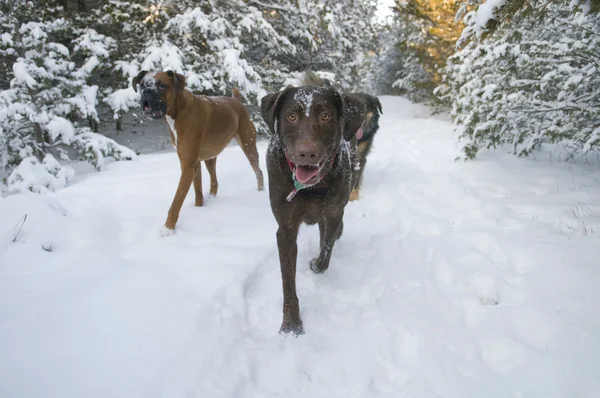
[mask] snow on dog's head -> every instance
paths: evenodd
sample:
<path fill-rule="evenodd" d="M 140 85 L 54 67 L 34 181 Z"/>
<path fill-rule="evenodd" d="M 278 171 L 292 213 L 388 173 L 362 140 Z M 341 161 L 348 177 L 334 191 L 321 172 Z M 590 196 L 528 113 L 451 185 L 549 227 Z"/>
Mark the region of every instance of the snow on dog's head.
<path fill-rule="evenodd" d="M 305 115 L 308 117 L 310 116 L 310 110 L 312 106 L 313 97 L 313 93 L 315 90 L 305 87 L 300 87 L 294 96 L 294 100 L 302 106 Z"/>
<path fill-rule="evenodd" d="M 144 86 L 146 88 L 156 88 L 156 81 L 155 76 L 156 78 L 156 72 L 149 72 L 145 74 L 141 80 L 140 84 Z"/>

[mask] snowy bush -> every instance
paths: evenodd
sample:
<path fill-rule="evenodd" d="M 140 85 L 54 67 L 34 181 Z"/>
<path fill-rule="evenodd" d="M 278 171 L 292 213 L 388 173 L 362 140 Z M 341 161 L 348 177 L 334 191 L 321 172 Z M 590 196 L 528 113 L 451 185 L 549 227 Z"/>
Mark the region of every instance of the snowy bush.
<path fill-rule="evenodd" d="M 111 157 L 115 160 L 133 160 L 136 156 L 135 152 L 128 148 L 118 144 L 113 140 L 102 135 L 88 131 L 77 135 L 73 140 L 73 145 L 78 148 L 80 159 L 90 163 L 99 171 L 104 169 L 106 157 Z"/>
<path fill-rule="evenodd" d="M 119 119 L 122 112 L 126 112 L 130 109 L 134 109 L 139 106 L 140 94 L 135 91 L 132 87 L 128 87 L 128 88 L 116 90 L 109 94 L 104 100 L 105 103 L 108 104 L 113 111 L 114 119 Z"/>
<path fill-rule="evenodd" d="M 472 42 L 450 59 L 446 71 L 448 75 L 446 85 L 439 88 L 437 94 L 452 102 L 452 113 L 466 158 L 474 158 L 480 149 L 494 148 L 508 143 L 516 155 L 525 156 L 543 143 L 564 143 L 575 149 L 587 151 L 599 145 L 600 113 L 600 35 L 600 19 L 598 15 L 586 15 L 581 12 L 571 12 L 567 5 L 549 4 L 543 21 L 518 14 L 512 23 L 498 30 L 495 35 L 481 42 Z"/>
<path fill-rule="evenodd" d="M 29 191 L 37 193 L 42 193 L 50 191 L 55 191 L 66 186 L 68 182 L 74 175 L 74 170 L 67 166 L 61 166 L 59 162 L 51 155 L 47 154 L 41 162 L 34 156 L 30 156 L 26 158 L 16 167 L 8 178 L 7 183 L 9 192 L 14 193 Z"/>

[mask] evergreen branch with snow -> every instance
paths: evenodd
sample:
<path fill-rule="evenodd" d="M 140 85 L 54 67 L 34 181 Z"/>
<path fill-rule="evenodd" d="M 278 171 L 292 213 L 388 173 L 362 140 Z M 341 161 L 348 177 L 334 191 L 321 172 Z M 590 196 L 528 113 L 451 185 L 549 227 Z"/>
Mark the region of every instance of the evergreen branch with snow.
<path fill-rule="evenodd" d="M 567 5 L 548 3 L 542 22 L 528 14 L 517 14 L 511 24 L 501 28 L 492 36 L 480 42 L 471 42 L 449 59 L 446 82 L 436 90 L 437 94 L 452 103 L 452 113 L 462 145 L 465 158 L 473 159 L 481 149 L 497 148 L 508 143 L 512 152 L 520 156 L 527 156 L 544 143 L 564 143 L 574 150 L 586 153 L 600 146 L 598 134 L 600 127 L 600 75 L 597 52 L 600 45 L 600 19 L 595 15 L 581 11 L 575 12 Z"/>

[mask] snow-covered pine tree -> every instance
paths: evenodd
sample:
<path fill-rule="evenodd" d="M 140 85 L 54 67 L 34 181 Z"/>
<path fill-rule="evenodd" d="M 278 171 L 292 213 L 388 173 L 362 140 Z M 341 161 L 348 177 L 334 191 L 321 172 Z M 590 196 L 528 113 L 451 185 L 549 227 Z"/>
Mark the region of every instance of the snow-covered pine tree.
<path fill-rule="evenodd" d="M 543 143 L 564 143 L 577 150 L 586 152 L 600 145 L 600 25 L 600 16 L 577 9 L 570 9 L 569 4 L 547 1 L 543 15 L 515 14 L 511 23 L 500 26 L 494 34 L 481 42 L 473 41 L 451 58 L 446 71 L 448 75 L 446 84 L 438 89 L 438 95 L 447 97 L 453 104 L 452 112 L 462 144 L 464 156 L 469 159 L 475 158 L 479 150 L 493 148 L 507 143 L 518 156 L 526 156 Z M 473 12 L 466 16 L 471 27 L 476 23 Z"/>
<path fill-rule="evenodd" d="M 319 49 L 321 54 L 327 54 L 331 64 L 331 70 L 336 76 L 336 80 L 346 89 L 353 90 L 362 88 L 365 83 L 365 79 L 369 66 L 370 55 L 376 51 L 378 46 L 375 28 L 375 13 L 377 3 L 373 1 L 357 0 L 347 0 L 343 2 L 330 0 L 325 2 L 322 29 L 327 32 L 322 34 L 325 38 L 322 42 Z"/>
<path fill-rule="evenodd" d="M 270 0 L 254 1 L 249 2 L 263 8 L 264 17 L 280 35 L 288 38 L 295 50 L 290 52 L 276 54 L 274 59 L 277 66 L 268 81 L 271 88 L 271 81 L 276 83 L 274 88 L 279 89 L 290 76 L 308 69 L 330 73 L 346 89 L 360 89 L 364 84 L 368 59 L 377 46 L 374 15 L 378 2 L 371 0 L 318 1 L 312 0 L 286 0 L 280 1 Z M 265 62 L 273 62 L 272 58 Z"/>
<path fill-rule="evenodd" d="M 100 0 L 103 4 L 89 11 L 84 17 L 87 24 L 94 27 L 97 31 L 114 38 L 118 45 L 109 63 L 107 63 L 94 75 L 98 77 L 101 87 L 99 101 L 109 106 L 113 113 L 113 118 L 116 122 L 116 131 L 122 130 L 122 115 L 139 106 L 139 96 L 131 86 L 131 79 L 139 73 L 143 59 L 141 54 L 150 43 L 155 42 L 157 37 L 162 37 L 164 29 L 169 20 L 166 12 L 161 4 L 156 4 L 143 0 L 135 0 L 126 2 L 118 0 Z"/>
<path fill-rule="evenodd" d="M 166 35 L 163 40 L 153 44 L 146 49 L 146 58 L 142 66 L 166 66 L 164 60 L 154 54 L 168 51 L 173 55 L 169 58 L 174 61 L 172 69 L 185 73 L 187 83 L 190 88 L 206 94 L 227 94 L 234 85 L 239 88 L 242 94 L 253 102 L 264 93 L 260 76 L 254 67 L 255 63 L 251 58 L 249 50 L 259 48 L 265 51 L 260 55 L 262 59 L 270 54 L 293 52 L 293 48 L 285 36 L 278 34 L 270 24 L 264 19 L 260 10 L 254 6 L 240 0 L 212 2 L 210 6 L 199 7 L 192 1 L 179 3 L 182 12 L 171 17 L 166 27 Z"/>
<path fill-rule="evenodd" d="M 552 14 L 549 5 L 556 5 L 565 7 L 565 13 L 570 12 L 583 12 L 584 14 L 600 12 L 600 0 L 571 0 L 567 6 L 564 0 L 464 0 L 457 16 L 462 16 L 469 7 L 477 6 L 476 11 L 472 11 L 472 17 L 469 18 L 471 22 L 466 26 L 461 35 L 458 42 L 459 46 L 470 40 L 474 37 L 479 40 L 484 39 L 490 36 L 500 27 L 511 23 L 512 18 L 518 14 L 523 17 L 536 18 L 540 21 Z"/>
<path fill-rule="evenodd" d="M 440 105 L 437 97 L 433 94 L 433 90 L 442 81 L 442 73 L 446 60 L 454 51 L 454 45 L 463 27 L 460 20 L 456 20 L 455 16 L 463 2 L 459 0 L 442 1 L 418 0 L 411 0 L 403 1 L 397 0 L 395 4 L 392 22 L 382 40 L 384 47 L 375 62 L 377 66 L 374 73 L 381 74 L 372 79 L 374 86 L 381 92 L 405 95 L 413 101 L 426 103 L 436 106 Z"/>
<path fill-rule="evenodd" d="M 110 39 L 90 29 L 84 30 L 74 29 L 70 22 L 60 16 L 64 10 L 50 2 L 46 8 L 30 1 L 2 0 L 3 18 L 2 24 L 5 29 L 0 45 L 3 53 L 9 54 L 13 61 L 9 87 L 0 92 L 0 168 L 7 172 L 22 163 L 8 179 L 9 183 L 22 188 L 24 180 L 45 182 L 48 173 L 66 180 L 71 173 L 62 170 L 52 158 L 56 155 L 65 160 L 69 158 L 69 150 L 75 150 L 80 157 L 91 162 L 98 169 L 102 168 L 105 155 L 119 159 L 130 159 L 135 156 L 133 152 L 102 136 L 91 131 L 89 125 L 98 121 L 96 109 L 98 86 L 86 84 L 92 73 L 114 44 Z M 38 170 L 41 178 L 37 180 L 23 176 L 25 170 Z M 75 41 L 71 34 L 75 32 L 79 34 Z M 27 189 L 40 190 L 29 185 Z M 51 167 L 39 166 L 50 163 Z"/>

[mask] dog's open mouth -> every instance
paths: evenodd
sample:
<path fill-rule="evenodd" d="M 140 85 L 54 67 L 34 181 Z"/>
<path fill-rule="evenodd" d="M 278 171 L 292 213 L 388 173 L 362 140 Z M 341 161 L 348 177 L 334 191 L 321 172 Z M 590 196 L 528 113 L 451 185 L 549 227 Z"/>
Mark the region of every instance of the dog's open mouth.
<path fill-rule="evenodd" d="M 323 159 L 319 164 L 313 165 L 298 165 L 292 164 L 293 168 L 292 170 L 295 175 L 296 180 L 302 184 L 307 184 L 313 182 L 318 182 L 319 175 L 325 163 L 326 159 Z"/>
<path fill-rule="evenodd" d="M 153 110 L 149 105 L 148 101 L 145 101 L 143 105 L 143 115 L 149 118 L 156 119 L 160 119 L 163 115 L 163 114 L 161 110 Z"/>

